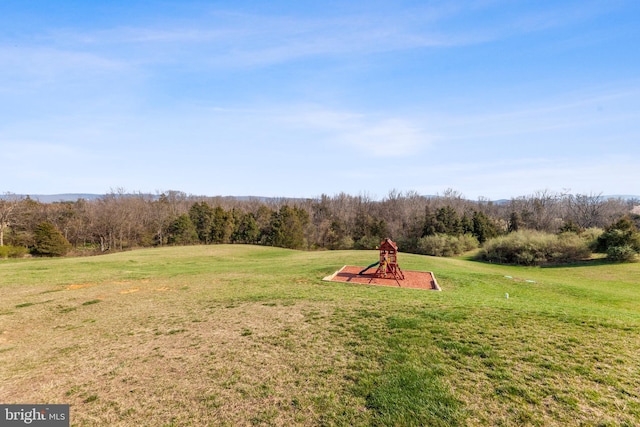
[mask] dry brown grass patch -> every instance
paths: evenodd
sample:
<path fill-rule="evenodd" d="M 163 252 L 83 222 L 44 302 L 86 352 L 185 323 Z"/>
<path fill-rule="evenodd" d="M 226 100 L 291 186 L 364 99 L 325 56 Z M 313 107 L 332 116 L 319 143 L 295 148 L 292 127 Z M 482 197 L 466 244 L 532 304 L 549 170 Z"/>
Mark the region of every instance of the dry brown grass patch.
<path fill-rule="evenodd" d="M 19 322 L 14 325 L 19 340 L 10 340 L 16 348 L 3 355 L 1 402 L 71 402 L 73 424 L 135 426 L 142 420 L 148 425 L 246 425 L 255 424 L 284 425 L 316 425 L 324 410 L 338 404 L 339 396 L 334 392 L 347 386 L 344 376 L 351 356 L 327 330 L 332 307 L 324 304 L 271 302 L 204 303 L 190 299 L 188 291 L 178 295 L 180 299 L 147 299 L 142 292 L 120 292 L 121 296 L 84 307 L 79 303 L 96 295 L 87 294 L 78 299 L 70 294 L 66 304 L 76 304 L 79 308 L 52 317 L 56 307 L 38 307 L 27 316 L 38 323 L 27 326 Z M 99 289 L 113 295 L 118 289 L 107 286 Z"/>

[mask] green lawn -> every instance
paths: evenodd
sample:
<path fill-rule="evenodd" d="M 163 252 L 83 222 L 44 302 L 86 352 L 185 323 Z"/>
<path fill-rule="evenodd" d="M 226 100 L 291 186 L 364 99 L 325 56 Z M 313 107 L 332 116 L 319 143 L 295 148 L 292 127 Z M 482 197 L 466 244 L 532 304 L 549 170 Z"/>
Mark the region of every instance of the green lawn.
<path fill-rule="evenodd" d="M 402 269 L 434 271 L 443 292 L 321 282 L 321 278 L 346 265 L 368 265 L 379 257 L 374 251 L 303 252 L 254 246 L 226 245 L 139 250 L 96 257 L 53 259 L 0 260 L 0 403 L 71 403 L 72 425 L 118 426 L 297 425 L 483 426 L 487 425 L 578 426 L 640 425 L 640 264 L 607 264 L 599 261 L 568 267 L 542 268 L 489 265 L 461 258 L 449 259 L 399 254 Z"/>

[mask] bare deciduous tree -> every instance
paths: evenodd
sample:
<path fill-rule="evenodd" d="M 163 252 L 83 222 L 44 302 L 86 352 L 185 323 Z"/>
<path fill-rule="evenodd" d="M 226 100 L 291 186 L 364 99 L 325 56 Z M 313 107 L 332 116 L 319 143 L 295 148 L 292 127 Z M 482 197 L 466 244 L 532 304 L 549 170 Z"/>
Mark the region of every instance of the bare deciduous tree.
<path fill-rule="evenodd" d="M 19 197 L 12 193 L 5 193 L 5 197 L 2 199 L 0 199 L 0 246 L 4 246 L 4 233 L 6 229 L 10 226 L 13 220 L 13 214 L 17 207 L 20 200 Z"/>
<path fill-rule="evenodd" d="M 581 228 L 600 227 L 604 226 L 603 221 L 605 206 L 604 200 L 601 193 L 599 194 L 583 194 L 569 195 L 567 198 L 567 203 L 570 216 L 568 217 Z"/>

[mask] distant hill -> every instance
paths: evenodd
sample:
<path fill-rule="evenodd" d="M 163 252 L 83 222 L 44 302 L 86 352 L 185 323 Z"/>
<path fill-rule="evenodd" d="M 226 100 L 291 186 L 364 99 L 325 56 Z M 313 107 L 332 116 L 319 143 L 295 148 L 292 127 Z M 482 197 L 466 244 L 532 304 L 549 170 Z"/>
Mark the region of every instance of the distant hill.
<path fill-rule="evenodd" d="M 64 194 L 42 195 L 11 194 L 11 197 L 23 198 L 27 196 L 42 203 L 70 202 L 74 202 L 80 199 L 89 200 L 94 200 L 99 199 L 105 196 L 104 194 L 78 193 L 62 193 Z M 225 197 L 242 201 L 256 200 L 266 202 L 277 200 L 290 199 L 288 198 L 249 196 L 189 196 L 192 197 Z M 601 199 L 606 200 L 611 199 L 634 200 L 640 200 L 640 195 L 603 195 Z M 499 199 L 491 201 L 496 204 L 504 204 L 509 203 L 511 199 Z M 0 194 L 0 200 L 9 198 L 6 194 Z M 432 198 L 437 196 L 428 195 L 427 198 Z M 157 197 L 159 195 L 150 195 L 148 196 Z"/>
<path fill-rule="evenodd" d="M 9 197 L 15 197 L 22 198 L 29 197 L 34 200 L 44 203 L 67 202 L 74 202 L 80 199 L 91 200 L 99 199 L 105 195 L 98 194 L 78 193 L 64 193 L 66 194 L 42 195 L 35 195 L 13 194 L 9 196 L 5 194 L 0 195 L 0 199 L 6 199 Z"/>
<path fill-rule="evenodd" d="M 607 199 L 614 199 L 633 200 L 640 200 L 640 196 L 636 195 L 606 195 L 602 197 L 606 200 Z"/>
<path fill-rule="evenodd" d="M 611 199 L 621 199 L 627 201 L 632 200 L 636 200 L 636 201 L 640 200 L 640 196 L 636 195 L 602 195 L 601 198 L 605 201 Z M 498 200 L 494 200 L 493 203 L 498 204 L 505 204 L 509 203 L 512 199 L 500 199 Z M 527 197 L 529 196 L 524 196 Z"/>
<path fill-rule="evenodd" d="M 28 197 L 39 202 L 44 203 L 71 202 L 75 202 L 81 199 L 87 200 L 89 201 L 99 199 L 105 196 L 105 194 L 75 193 L 63 193 L 65 194 L 42 195 L 37 194 L 33 195 L 19 194 L 0 194 L 0 200 L 6 199 L 10 197 L 23 198 Z M 193 195 L 189 196 L 195 198 L 206 197 L 219 197 L 235 199 L 241 201 L 246 201 L 257 200 L 263 202 L 267 202 L 281 200 L 285 199 L 290 200 L 294 200 L 289 198 L 270 197 L 250 196 L 198 196 Z M 160 196 L 156 194 L 148 194 L 146 195 L 154 199 Z"/>

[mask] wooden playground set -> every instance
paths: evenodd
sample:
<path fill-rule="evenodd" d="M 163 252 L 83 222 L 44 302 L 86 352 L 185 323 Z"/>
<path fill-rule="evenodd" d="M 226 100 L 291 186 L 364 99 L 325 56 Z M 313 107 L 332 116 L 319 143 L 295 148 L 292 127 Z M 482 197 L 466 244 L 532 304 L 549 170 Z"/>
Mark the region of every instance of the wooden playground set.
<path fill-rule="evenodd" d="M 364 284 L 384 286 L 392 286 L 404 288 L 412 288 L 430 290 L 441 290 L 435 278 L 433 272 L 411 271 L 402 271 L 398 263 L 398 247 L 391 239 L 387 238 L 380 244 L 378 248 L 380 252 L 378 261 L 364 268 L 356 266 L 344 266 L 333 274 L 324 278 L 325 281 Z M 375 271 L 371 272 L 374 267 L 377 267 Z"/>

